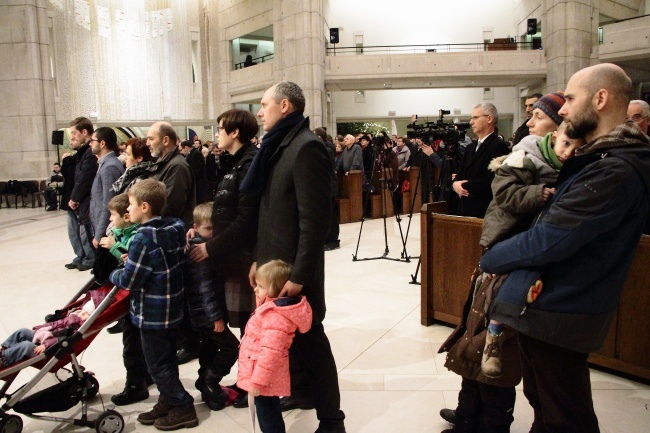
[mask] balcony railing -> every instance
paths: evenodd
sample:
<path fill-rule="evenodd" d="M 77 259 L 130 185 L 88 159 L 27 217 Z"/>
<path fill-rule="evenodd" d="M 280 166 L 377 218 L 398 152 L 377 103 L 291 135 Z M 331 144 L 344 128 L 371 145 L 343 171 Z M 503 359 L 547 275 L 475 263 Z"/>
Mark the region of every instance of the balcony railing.
<path fill-rule="evenodd" d="M 542 49 L 541 39 L 530 42 L 515 42 L 507 38 L 502 38 L 490 43 L 445 44 L 408 45 L 364 46 L 339 47 L 335 46 L 327 47 L 327 55 L 351 55 L 374 54 L 413 54 L 436 53 L 461 52 L 499 51 L 508 50 L 535 50 Z"/>
<path fill-rule="evenodd" d="M 236 70 L 241 69 L 248 67 L 253 66 L 259 63 L 263 63 L 266 61 L 272 60 L 274 57 L 274 53 L 273 53 L 252 59 L 252 62 L 243 62 L 237 63 L 235 64 L 235 68 Z"/>

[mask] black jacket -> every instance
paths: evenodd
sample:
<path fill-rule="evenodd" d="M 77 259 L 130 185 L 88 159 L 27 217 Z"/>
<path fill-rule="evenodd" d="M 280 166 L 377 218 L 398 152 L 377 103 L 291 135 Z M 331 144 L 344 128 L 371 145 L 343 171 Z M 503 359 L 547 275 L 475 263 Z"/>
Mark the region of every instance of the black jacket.
<path fill-rule="evenodd" d="M 209 327 L 212 328 L 214 323 L 220 319 L 227 321 L 223 280 L 217 277 L 214 267 L 210 261 L 206 260 L 198 262 L 187 261 L 189 279 L 184 286 L 184 292 L 192 326 L 197 329 Z M 188 253 L 197 245 L 206 241 L 198 235 L 189 240 L 190 247 Z"/>
<path fill-rule="evenodd" d="M 192 148 L 190 152 L 186 157 L 186 161 L 190 167 L 194 178 L 195 186 L 196 204 L 200 204 L 210 200 L 209 186 L 207 176 L 205 159 L 199 149 Z"/>
<path fill-rule="evenodd" d="M 74 184 L 70 197 L 72 201 L 79 203 L 77 210 L 79 224 L 90 224 L 90 195 L 94 179 L 98 169 L 98 162 L 88 143 L 80 147 L 74 156 L 76 163 L 75 167 Z"/>
<path fill-rule="evenodd" d="M 223 275 L 242 275 L 242 270 L 247 272 L 252 262 L 253 249 L 255 245 L 259 204 L 259 193 L 239 192 L 240 185 L 246 174 L 258 149 L 251 143 L 245 143 L 234 155 L 222 154 L 220 158 L 225 174 L 218 187 L 213 204 L 213 212 L 212 217 L 214 237 L 206 243 L 206 249 L 211 260 L 219 265 Z"/>
<path fill-rule="evenodd" d="M 69 202 L 74 185 L 76 164 L 77 162 L 75 156 L 70 156 L 63 159 L 61 163 L 61 173 L 64 179 L 64 183 L 61 192 L 61 199 L 60 208 L 63 210 L 69 210 L 68 202 Z"/>
<path fill-rule="evenodd" d="M 469 197 L 459 198 L 455 192 L 451 192 L 452 204 L 452 212 L 456 215 L 483 218 L 493 196 L 491 188 L 491 184 L 495 173 L 488 169 L 488 165 L 493 158 L 510 153 L 509 144 L 498 137 L 496 130 L 486 138 L 486 139 L 476 152 L 477 142 L 473 142 L 467 146 L 461 164 L 454 181 L 467 180 L 463 188 L 469 192 Z"/>

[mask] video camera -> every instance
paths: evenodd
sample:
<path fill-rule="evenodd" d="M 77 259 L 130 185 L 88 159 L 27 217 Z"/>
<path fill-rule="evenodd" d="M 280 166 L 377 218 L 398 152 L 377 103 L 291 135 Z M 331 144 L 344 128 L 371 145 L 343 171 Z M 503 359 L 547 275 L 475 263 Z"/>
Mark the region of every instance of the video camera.
<path fill-rule="evenodd" d="M 445 123 L 444 116 L 450 114 L 450 110 L 445 110 L 439 109 L 439 120 L 432 122 L 425 122 L 422 124 L 417 124 L 417 115 L 412 115 L 412 123 L 407 125 L 407 138 L 412 139 L 420 138 L 427 146 L 437 140 L 443 140 L 446 146 L 440 146 L 447 150 L 447 153 L 453 153 L 457 150 L 459 142 L 465 140 L 465 132 L 470 127 L 470 123 L 457 123 L 451 122 Z"/>

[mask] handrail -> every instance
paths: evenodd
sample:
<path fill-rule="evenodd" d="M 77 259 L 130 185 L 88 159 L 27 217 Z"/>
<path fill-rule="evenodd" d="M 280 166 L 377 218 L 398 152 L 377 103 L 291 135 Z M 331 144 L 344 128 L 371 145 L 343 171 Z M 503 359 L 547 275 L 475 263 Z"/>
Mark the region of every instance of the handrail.
<path fill-rule="evenodd" d="M 252 59 L 252 63 L 250 64 L 245 63 L 247 62 L 240 62 L 235 64 L 235 68 L 236 70 L 241 69 L 248 67 L 253 66 L 259 63 L 264 63 L 265 61 L 272 60 L 274 57 L 274 53 L 270 53 L 263 56 Z"/>
<path fill-rule="evenodd" d="M 507 38 L 501 40 L 497 39 L 493 42 L 487 43 L 443 44 L 405 45 L 355 46 L 339 47 L 335 46 L 327 47 L 327 55 L 335 55 L 339 54 L 346 55 L 353 54 L 357 55 L 362 54 L 387 54 L 402 53 L 417 54 L 428 53 L 461 52 L 487 51 L 498 50 L 526 50 L 541 49 L 541 43 L 539 46 L 533 42 L 515 42 Z"/>

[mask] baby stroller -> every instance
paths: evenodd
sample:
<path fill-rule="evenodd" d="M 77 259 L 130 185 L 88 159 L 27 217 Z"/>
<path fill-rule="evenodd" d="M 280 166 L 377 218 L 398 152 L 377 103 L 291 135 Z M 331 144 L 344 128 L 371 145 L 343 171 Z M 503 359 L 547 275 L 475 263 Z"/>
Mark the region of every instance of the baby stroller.
<path fill-rule="evenodd" d="M 99 433 L 121 433 L 124 428 L 124 418 L 114 410 L 105 410 L 94 420 L 87 419 L 87 402 L 99 392 L 99 384 L 93 373 L 85 371 L 84 367 L 79 364 L 77 356 L 87 348 L 102 328 L 127 314 L 129 310 L 128 291 L 117 287 L 107 286 L 98 286 L 92 278 L 72 299 L 64 308 L 46 316 L 45 321 L 50 322 L 66 316 L 69 310 L 79 308 L 90 299 L 89 289 L 94 289 L 106 292 L 105 297 L 86 321 L 75 331 L 71 331 L 60 337 L 57 343 L 48 348 L 41 354 L 0 370 L 0 377 L 5 383 L 0 390 L 0 399 L 8 399 L 0 408 L 0 433 L 20 433 L 24 425 L 20 416 L 6 413 L 11 409 L 31 418 L 66 423 L 93 428 Z M 71 363 L 71 377 L 45 389 L 26 396 L 29 391 L 48 373 L 54 373 Z M 40 370 L 30 381 L 9 395 L 7 391 L 21 370 L 30 366 Z M 44 412 L 62 412 L 70 409 L 80 402 L 82 403 L 81 417 L 77 419 L 61 418 L 36 414 Z"/>

